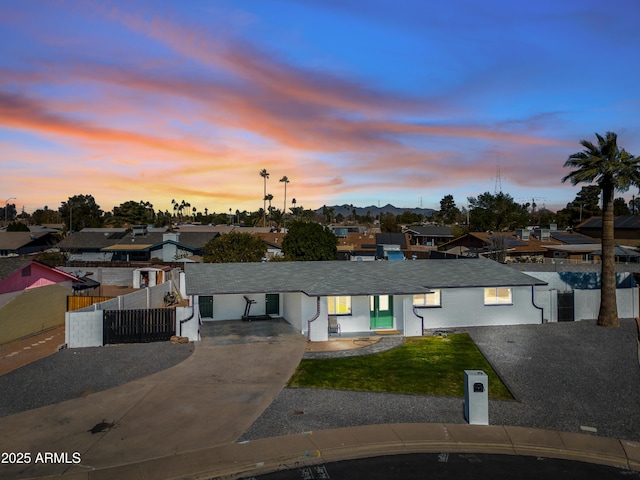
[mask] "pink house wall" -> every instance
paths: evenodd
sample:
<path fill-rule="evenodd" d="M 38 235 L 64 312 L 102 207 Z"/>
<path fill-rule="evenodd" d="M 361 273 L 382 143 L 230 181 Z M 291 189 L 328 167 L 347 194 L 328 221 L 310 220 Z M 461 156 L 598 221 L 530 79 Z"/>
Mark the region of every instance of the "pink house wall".
<path fill-rule="evenodd" d="M 0 294 L 36 288 L 54 284 L 70 283 L 77 278 L 59 270 L 54 269 L 38 263 L 32 262 L 25 265 L 4 279 L 0 281 Z M 29 275 L 26 275 L 29 268 L 30 270 Z"/>

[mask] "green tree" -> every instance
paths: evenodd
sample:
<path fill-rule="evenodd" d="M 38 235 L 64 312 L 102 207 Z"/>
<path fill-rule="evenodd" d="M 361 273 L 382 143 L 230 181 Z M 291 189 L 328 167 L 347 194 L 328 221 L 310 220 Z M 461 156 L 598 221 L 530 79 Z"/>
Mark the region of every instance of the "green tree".
<path fill-rule="evenodd" d="M 49 209 L 47 205 L 43 209 L 39 209 L 33 212 L 32 216 L 32 220 L 36 225 L 40 225 L 58 223 L 60 220 L 60 216 L 58 212 Z"/>
<path fill-rule="evenodd" d="M 602 251 L 601 274 L 601 299 L 597 325 L 613 327 L 619 327 L 616 297 L 616 280 L 614 222 L 614 191 L 625 192 L 633 185 L 640 186 L 640 159 L 617 146 L 617 134 L 608 131 L 604 137 L 596 133 L 597 145 L 587 140 L 579 141 L 584 149 L 569 156 L 563 166 L 572 168 L 571 172 L 562 179 L 563 183 L 570 180 L 573 185 L 580 183 L 591 183 L 595 182 L 602 192 Z"/>
<path fill-rule="evenodd" d="M 468 197 L 470 210 L 469 215 L 470 231 L 509 231 L 527 226 L 529 219 L 529 214 L 526 206 L 516 203 L 510 195 L 500 192 L 495 195 L 487 192 L 476 197 Z"/>
<path fill-rule="evenodd" d="M 155 213 L 153 209 L 153 205 L 148 202 L 142 201 L 138 202 L 134 201 L 127 201 L 113 208 L 113 215 L 109 221 L 109 223 L 124 225 L 126 224 L 131 225 L 150 224 L 154 222 Z"/>
<path fill-rule="evenodd" d="M 600 201 L 600 188 L 596 185 L 590 185 L 588 186 L 583 186 L 573 201 L 568 203 L 564 209 L 558 211 L 558 223 L 563 226 L 575 226 L 587 219 L 594 216 L 601 216 L 602 212 L 599 205 Z"/>
<path fill-rule="evenodd" d="M 618 216 L 627 215 L 630 213 L 629 208 L 625 199 L 621 197 L 614 199 L 614 216 Z"/>
<path fill-rule="evenodd" d="M 0 222 L 9 222 L 14 220 L 16 216 L 17 212 L 15 204 L 8 204 L 8 202 L 5 206 L 0 208 Z"/>
<path fill-rule="evenodd" d="M 381 232 L 386 233 L 397 233 L 401 232 L 401 226 L 398 224 L 396 216 L 391 213 L 386 213 L 381 216 L 380 223 Z"/>
<path fill-rule="evenodd" d="M 102 227 L 102 211 L 92 195 L 76 195 L 69 198 L 67 202 L 63 202 L 59 210 L 68 231 L 79 231 L 86 227 Z"/>
<path fill-rule="evenodd" d="M 9 232 L 26 232 L 30 231 L 28 226 L 20 222 L 12 222 L 7 225 L 6 231 Z"/>
<path fill-rule="evenodd" d="M 68 258 L 67 254 L 62 252 L 41 252 L 34 258 L 39 262 L 47 265 L 51 267 L 56 267 L 65 265 Z"/>
<path fill-rule="evenodd" d="M 438 220 L 444 224 L 449 225 L 459 223 L 462 215 L 460 209 L 456 206 L 453 195 L 445 195 L 440 202 L 440 209 L 437 216 Z"/>
<path fill-rule="evenodd" d="M 423 216 L 417 213 L 412 212 L 407 210 L 400 214 L 396 218 L 396 223 L 404 225 L 419 224 L 423 221 Z"/>
<path fill-rule="evenodd" d="M 267 248 L 265 243 L 259 236 L 247 233 L 230 232 L 219 236 L 209 241 L 203 248 L 203 262 L 208 263 L 256 262 L 260 262 L 265 257 Z"/>
<path fill-rule="evenodd" d="M 338 239 L 330 229 L 317 223 L 308 222 L 297 220 L 289 225 L 288 232 L 282 242 L 282 249 L 286 259 L 294 261 L 300 261 L 309 260 L 313 261 L 322 260 L 336 260 Z"/>

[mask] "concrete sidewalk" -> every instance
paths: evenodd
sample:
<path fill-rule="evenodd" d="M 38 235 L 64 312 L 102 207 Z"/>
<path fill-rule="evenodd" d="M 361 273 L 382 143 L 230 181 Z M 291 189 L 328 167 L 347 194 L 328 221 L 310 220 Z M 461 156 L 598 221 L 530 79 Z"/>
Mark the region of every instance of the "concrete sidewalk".
<path fill-rule="evenodd" d="M 65 341 L 65 326 L 59 326 L 26 338 L 18 340 L 5 344 L 0 347 L 0 376 L 17 369 L 23 366 L 41 359 L 58 351 L 60 347 Z"/>
<path fill-rule="evenodd" d="M 482 453 L 547 457 L 595 463 L 627 470 L 640 471 L 640 443 L 579 434 L 517 427 L 464 425 L 460 424 L 384 424 L 329 430 L 265 439 L 239 444 L 233 443 L 130 464 L 90 471 L 76 471 L 57 478 L 68 480 L 101 480 L 116 479 L 127 480 L 150 479 L 158 480 L 230 478 L 245 478 L 281 470 L 374 456 L 416 453 Z"/>
<path fill-rule="evenodd" d="M 230 342 L 225 345 L 199 344 L 192 355 L 182 363 L 159 373 L 108 390 L 58 404 L 0 418 L 0 452 L 29 452 L 32 460 L 27 464 L 0 464 L 0 478 L 7 479 L 57 475 L 67 473 L 97 471 L 117 465 L 134 463 L 232 443 L 250 426 L 277 395 L 293 373 L 303 355 L 306 339 L 290 327 L 271 335 L 256 337 L 249 343 Z M 46 452 L 66 453 L 70 458 L 75 451 L 80 454 L 81 464 L 35 463 L 36 454 Z M 92 428 L 101 432 L 91 433 Z"/>

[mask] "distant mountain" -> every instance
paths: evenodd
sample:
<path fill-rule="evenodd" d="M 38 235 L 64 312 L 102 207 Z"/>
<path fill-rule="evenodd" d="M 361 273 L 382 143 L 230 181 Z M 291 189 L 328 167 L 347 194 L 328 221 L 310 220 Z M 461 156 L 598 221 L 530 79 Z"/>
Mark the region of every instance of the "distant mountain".
<path fill-rule="evenodd" d="M 336 216 L 340 214 L 345 217 L 350 216 L 355 208 L 357 216 L 366 216 L 368 211 L 373 218 L 381 214 L 390 213 L 397 215 L 401 214 L 407 211 L 429 217 L 433 215 L 435 209 L 421 208 L 402 208 L 396 207 L 390 204 L 380 207 L 372 205 L 367 207 L 357 207 L 346 204 L 342 205 L 325 206 L 328 209 L 333 208 Z M 323 210 L 323 207 L 321 207 L 314 212 L 322 214 Z"/>

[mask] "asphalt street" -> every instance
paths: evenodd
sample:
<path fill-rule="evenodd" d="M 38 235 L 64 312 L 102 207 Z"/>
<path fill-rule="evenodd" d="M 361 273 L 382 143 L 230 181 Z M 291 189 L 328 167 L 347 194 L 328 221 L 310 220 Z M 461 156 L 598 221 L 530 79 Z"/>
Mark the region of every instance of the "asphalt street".
<path fill-rule="evenodd" d="M 344 480 L 434 480 L 471 479 L 513 480 L 515 478 L 522 480 L 581 480 L 589 478 L 601 480 L 627 478 L 631 480 L 640 478 L 640 472 L 630 472 L 629 470 L 587 463 L 538 457 L 474 454 L 456 454 L 443 453 L 439 454 L 424 454 L 385 456 L 295 468 L 270 474 L 246 478 L 246 480 L 308 480 L 321 479 Z"/>

